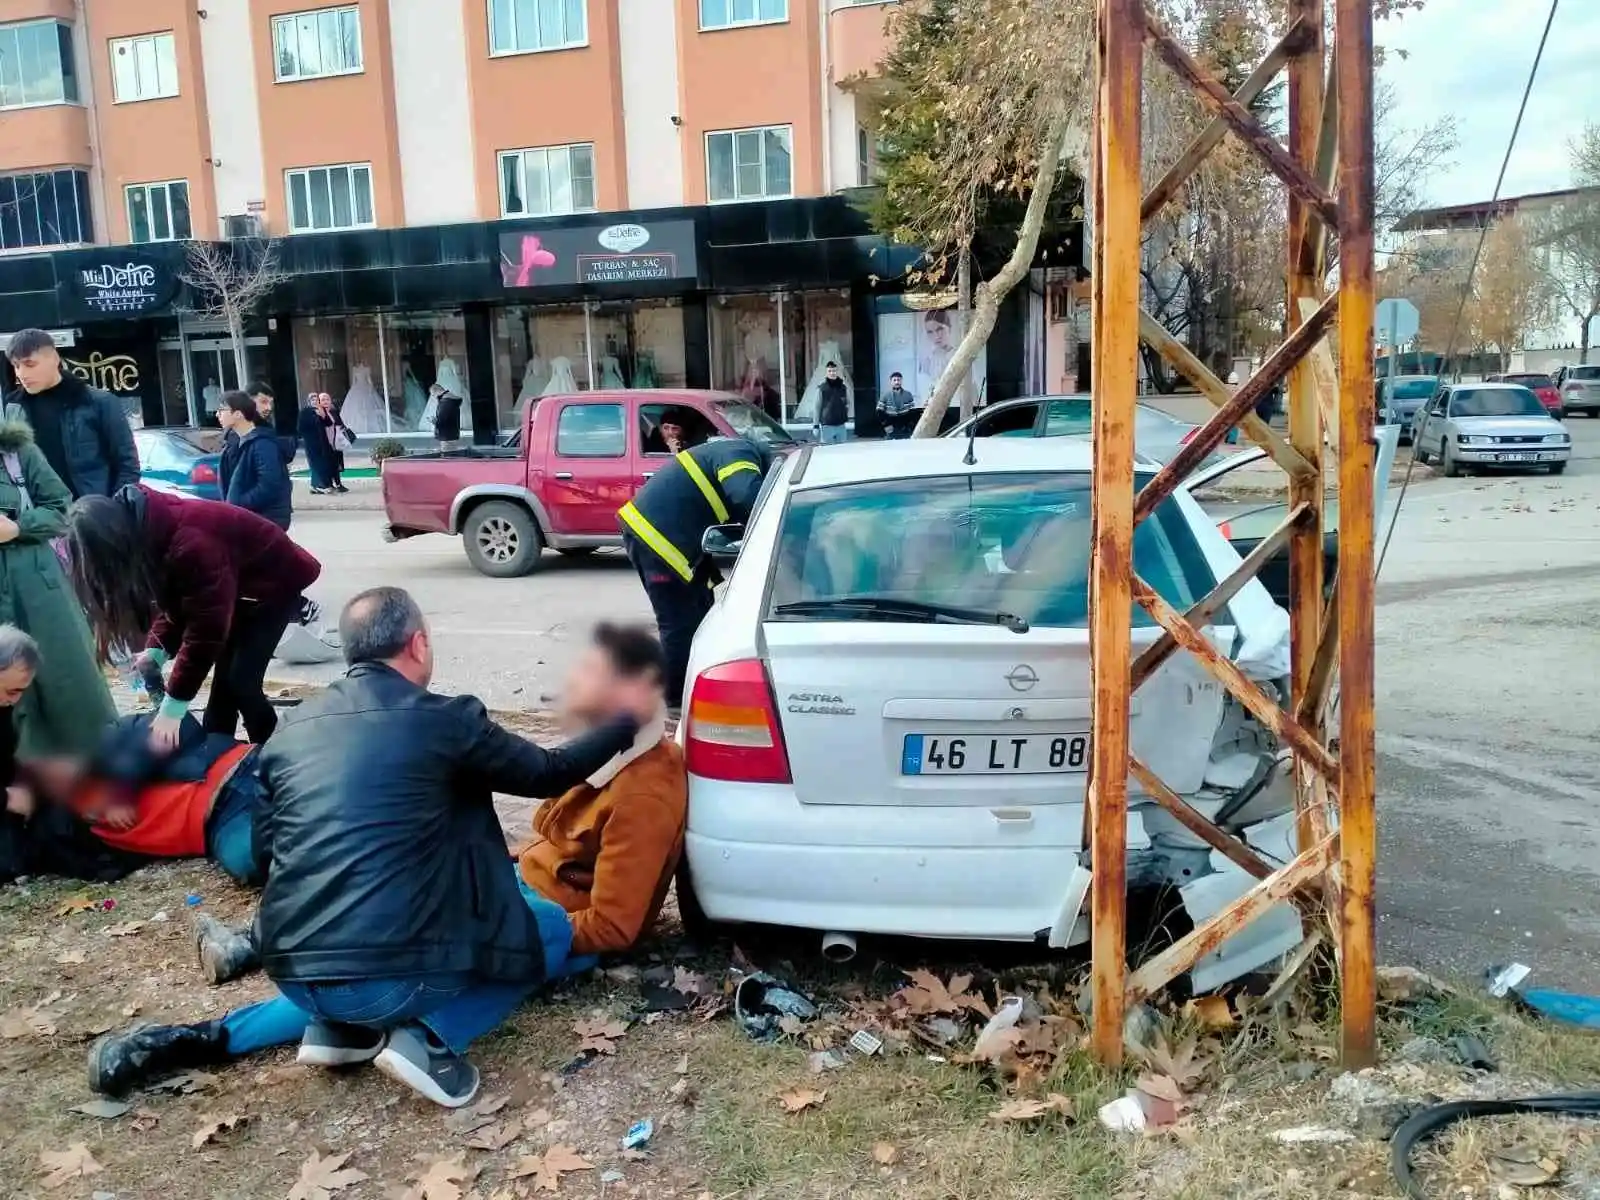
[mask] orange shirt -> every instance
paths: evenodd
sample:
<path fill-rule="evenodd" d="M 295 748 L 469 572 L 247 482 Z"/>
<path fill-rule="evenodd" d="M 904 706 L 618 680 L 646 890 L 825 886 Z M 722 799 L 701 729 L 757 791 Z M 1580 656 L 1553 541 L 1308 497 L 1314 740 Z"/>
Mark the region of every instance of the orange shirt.
<path fill-rule="evenodd" d="M 572 917 L 574 954 L 615 953 L 628 949 L 652 924 L 663 903 L 681 854 L 687 811 L 687 786 L 681 750 L 665 737 L 606 777 L 603 772 L 540 807 L 533 820 L 533 840 L 517 852 L 522 879 L 546 898 L 563 905 Z"/>
<path fill-rule="evenodd" d="M 200 781 L 148 784 L 132 793 L 138 816 L 132 827 L 121 831 L 101 822 L 93 823 L 93 831 L 100 839 L 117 848 L 154 857 L 203 857 L 206 852 L 205 825 L 216 795 L 242 759 L 255 747 L 243 742 L 220 756 Z M 121 799 L 114 785 L 102 780 L 88 780 L 78 790 L 68 803 L 77 812 L 90 820 Z"/>

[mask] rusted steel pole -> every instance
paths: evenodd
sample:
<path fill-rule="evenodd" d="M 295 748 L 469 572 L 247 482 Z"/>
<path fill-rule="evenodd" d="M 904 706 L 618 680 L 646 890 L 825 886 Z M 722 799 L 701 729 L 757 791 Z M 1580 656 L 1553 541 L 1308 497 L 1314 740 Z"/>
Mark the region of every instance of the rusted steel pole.
<path fill-rule="evenodd" d="M 1315 473 L 1289 480 L 1290 506 L 1308 505 L 1313 516 L 1295 530 L 1290 539 L 1291 710 L 1320 738 L 1320 723 L 1314 711 L 1307 720 L 1304 699 L 1311 676 L 1323 622 L 1323 425 L 1311 364 L 1304 360 L 1291 371 L 1288 382 L 1288 422 L 1291 446 L 1316 467 Z M 1324 79 L 1323 0 L 1291 0 L 1290 18 L 1314 31 L 1312 46 L 1291 59 L 1288 66 L 1288 131 L 1290 155 L 1314 174 L 1322 121 Z M 1320 245 L 1326 236 L 1302 199 L 1290 191 L 1287 227 L 1287 325 L 1290 332 L 1304 322 L 1299 300 L 1319 298 L 1323 290 Z M 1293 773 L 1299 846 L 1311 845 L 1327 829 L 1313 791 L 1313 774 L 1297 768 Z"/>
<path fill-rule="evenodd" d="M 1340 675 L 1341 951 L 1342 1058 L 1346 1068 L 1361 1068 L 1375 1061 L 1375 911 L 1374 562 L 1373 323 L 1374 299 L 1373 28 L 1372 0 L 1335 0 L 1337 70 L 1340 317 L 1338 330 L 1340 378 L 1340 465 L 1338 626 Z"/>
<path fill-rule="evenodd" d="M 1129 757 L 1134 421 L 1138 371 L 1138 323 L 1140 303 L 1141 98 L 1144 22 L 1143 0 L 1100 0 L 1098 50 L 1097 204 L 1094 214 L 1097 278 L 1093 316 L 1098 354 L 1093 369 L 1093 545 L 1091 569 L 1091 676 L 1093 688 L 1092 750 L 1088 783 L 1092 844 L 1093 1049 L 1107 1066 L 1122 1062 L 1126 979 L 1126 822 Z"/>

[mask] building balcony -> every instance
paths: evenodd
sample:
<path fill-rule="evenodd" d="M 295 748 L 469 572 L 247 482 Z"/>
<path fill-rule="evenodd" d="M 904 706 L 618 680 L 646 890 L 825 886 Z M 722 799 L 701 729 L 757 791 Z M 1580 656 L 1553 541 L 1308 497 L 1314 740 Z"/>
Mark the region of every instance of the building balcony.
<path fill-rule="evenodd" d="M 11 172 L 57 166 L 89 166 L 92 161 L 88 110 L 76 103 L 53 103 L 41 105 L 6 108 L 0 118 L 0 170 Z"/>
<path fill-rule="evenodd" d="M 837 86 L 848 87 L 878 77 L 889 46 L 886 24 L 890 13 L 898 0 L 853 0 L 833 9 L 829 15 L 829 25 L 831 82 Z"/>

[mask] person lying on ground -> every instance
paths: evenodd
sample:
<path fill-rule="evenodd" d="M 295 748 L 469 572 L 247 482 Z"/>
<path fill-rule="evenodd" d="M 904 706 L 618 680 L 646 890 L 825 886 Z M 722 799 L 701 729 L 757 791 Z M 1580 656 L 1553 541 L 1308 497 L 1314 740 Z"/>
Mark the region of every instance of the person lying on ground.
<path fill-rule="evenodd" d="M 563 722 L 570 731 L 592 731 L 617 710 L 619 694 L 643 691 L 662 700 L 658 713 L 642 727 L 632 746 L 560 796 L 545 800 L 533 818 L 531 839 L 515 853 L 523 882 L 544 898 L 560 904 L 571 917 L 573 955 L 617 954 L 630 949 L 657 918 L 681 855 L 687 809 L 687 786 L 681 751 L 665 736 L 664 659 L 659 641 L 648 629 L 601 624 L 594 629 L 590 646 L 575 661 L 562 691 Z M 227 982 L 261 966 L 252 928 L 234 929 L 202 913 L 195 921 L 196 946 L 204 975 L 213 985 Z"/>
<path fill-rule="evenodd" d="M 265 865 L 255 856 L 253 832 L 255 809 L 264 790 L 259 778 L 259 747 L 218 734 L 208 734 L 193 716 L 184 716 L 176 749 L 169 754 L 152 750 L 148 730 L 154 714 L 123 715 L 107 731 L 100 752 L 91 760 L 60 757 L 26 761 L 22 767 L 37 797 L 57 804 L 87 824 L 90 831 L 104 843 L 144 859 L 208 858 L 241 886 L 256 887 L 263 881 Z"/>
<path fill-rule="evenodd" d="M 565 793 L 629 747 L 658 710 L 660 696 L 642 682 L 617 688 L 608 720 L 572 742 L 548 751 L 494 724 L 480 700 L 430 693 L 434 656 L 427 624 L 413 597 L 399 588 L 376 588 L 351 599 L 339 622 L 348 675 L 287 716 L 261 754 L 266 796 L 255 812 L 256 854 L 270 865 L 257 919 L 263 969 L 279 988 L 278 996 L 199 1024 L 133 1029 L 101 1038 L 89 1051 L 88 1082 L 95 1091 L 116 1096 L 175 1070 L 208 1064 L 299 1040 L 301 1063 L 341 1067 L 365 1062 L 447 1108 L 471 1103 L 479 1088 L 478 1071 L 464 1055 L 468 1044 L 497 1026 L 544 982 L 590 964 L 570 957 L 572 926 L 564 910 L 526 886 L 511 859 L 493 803 L 494 792 L 536 797 Z"/>

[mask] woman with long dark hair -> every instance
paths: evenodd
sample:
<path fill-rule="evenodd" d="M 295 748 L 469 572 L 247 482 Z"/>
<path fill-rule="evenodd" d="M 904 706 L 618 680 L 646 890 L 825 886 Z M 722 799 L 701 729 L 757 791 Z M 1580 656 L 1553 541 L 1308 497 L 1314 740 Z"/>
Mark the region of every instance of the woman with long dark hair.
<path fill-rule="evenodd" d="M 140 485 L 124 487 L 114 497 L 85 497 L 72 507 L 68 528 L 73 585 L 95 635 L 102 658 L 128 651 L 159 666 L 170 665 L 165 697 L 151 728 L 152 741 L 160 750 L 175 746 L 181 722 L 209 673 L 214 676 L 203 722 L 206 731 L 233 736 L 242 714 L 249 741 L 263 743 L 276 726 L 276 713 L 264 694 L 264 674 L 283 632 L 300 611 L 303 591 L 320 576 L 320 564 L 273 523 L 242 508 L 166 495 Z"/>
<path fill-rule="evenodd" d="M 229 391 L 222 396 L 217 414 L 219 422 L 228 433 L 222 452 L 219 474 L 223 498 L 228 502 L 263 516 L 281 529 L 288 530 L 292 517 L 292 486 L 281 442 L 251 396 L 239 391 Z"/>
<path fill-rule="evenodd" d="M 300 441 L 304 444 L 311 481 L 310 491 L 315 495 L 325 495 L 333 491 L 332 481 L 338 465 L 328 428 L 323 422 L 318 393 L 307 393 L 305 403 L 299 411 L 296 427 Z"/>

